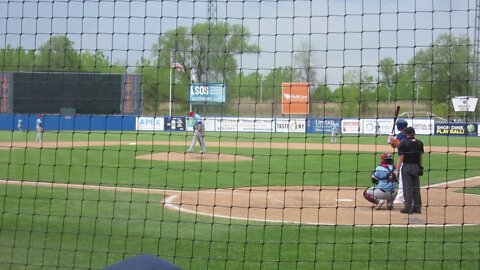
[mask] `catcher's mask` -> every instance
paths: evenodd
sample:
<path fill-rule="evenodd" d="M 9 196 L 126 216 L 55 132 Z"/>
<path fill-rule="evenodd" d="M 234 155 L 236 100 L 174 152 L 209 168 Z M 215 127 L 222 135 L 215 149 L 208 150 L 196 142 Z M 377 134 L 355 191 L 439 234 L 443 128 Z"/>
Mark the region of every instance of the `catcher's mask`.
<path fill-rule="evenodd" d="M 393 164 L 393 155 L 389 153 L 385 153 L 381 155 L 380 160 L 381 158 L 381 163 L 388 164 Z"/>

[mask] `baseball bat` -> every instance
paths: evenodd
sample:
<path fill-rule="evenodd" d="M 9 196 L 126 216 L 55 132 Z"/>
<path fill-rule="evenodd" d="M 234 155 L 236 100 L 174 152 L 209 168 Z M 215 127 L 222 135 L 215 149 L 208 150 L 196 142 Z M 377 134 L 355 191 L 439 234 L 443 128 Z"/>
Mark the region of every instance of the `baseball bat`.
<path fill-rule="evenodd" d="M 399 104 L 396 108 L 395 113 L 393 120 L 393 124 L 391 132 L 391 135 L 395 134 L 395 128 L 397 119 L 399 114 L 400 108 Z"/>

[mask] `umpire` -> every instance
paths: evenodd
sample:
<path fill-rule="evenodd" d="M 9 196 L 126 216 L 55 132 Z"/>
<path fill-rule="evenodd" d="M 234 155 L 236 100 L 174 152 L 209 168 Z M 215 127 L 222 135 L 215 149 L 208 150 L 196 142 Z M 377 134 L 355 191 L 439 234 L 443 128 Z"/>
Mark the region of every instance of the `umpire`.
<path fill-rule="evenodd" d="M 398 152 L 397 169 L 402 165 L 400 172 L 403 180 L 403 186 L 405 202 L 404 203 L 404 208 L 400 210 L 401 213 L 406 214 L 414 214 L 412 213 L 420 214 L 422 205 L 420 189 L 420 182 L 419 178 L 423 175 L 423 161 L 424 145 L 422 141 L 414 137 L 415 133 L 415 129 L 412 127 L 408 127 L 403 131 L 407 138 L 402 141 L 398 147 Z"/>

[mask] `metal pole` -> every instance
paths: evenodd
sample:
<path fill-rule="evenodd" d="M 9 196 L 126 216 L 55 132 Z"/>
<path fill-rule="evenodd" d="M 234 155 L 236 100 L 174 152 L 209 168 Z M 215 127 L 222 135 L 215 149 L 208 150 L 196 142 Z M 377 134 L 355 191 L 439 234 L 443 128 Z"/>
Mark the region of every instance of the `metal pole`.
<path fill-rule="evenodd" d="M 480 77 L 479 71 L 480 51 L 480 0 L 476 0 L 475 15 L 475 20 L 474 43 L 474 60 L 473 73 L 474 71 L 473 80 L 474 78 L 473 89 L 466 95 L 470 96 L 473 96 L 478 98 L 478 89 L 480 85 L 479 83 Z M 473 114 L 473 121 L 477 121 L 476 110 L 477 109 L 474 109 Z"/>
<path fill-rule="evenodd" d="M 418 103 L 419 97 L 419 91 L 417 83 L 416 66 L 417 65 L 414 65 L 413 70 L 414 81 L 413 82 L 413 86 L 416 93 L 416 103 Z"/>
<path fill-rule="evenodd" d="M 417 93 L 417 104 L 418 102 L 418 88 L 416 82 L 415 85 L 415 89 Z"/>
<path fill-rule="evenodd" d="M 171 52 L 170 58 L 169 71 L 170 69 L 169 78 L 169 115 L 171 118 L 172 114 L 172 80 L 172 73 L 173 67 L 172 69 L 173 52 Z"/>
<path fill-rule="evenodd" d="M 261 79 L 260 95 L 260 103 L 263 103 L 263 76 Z"/>

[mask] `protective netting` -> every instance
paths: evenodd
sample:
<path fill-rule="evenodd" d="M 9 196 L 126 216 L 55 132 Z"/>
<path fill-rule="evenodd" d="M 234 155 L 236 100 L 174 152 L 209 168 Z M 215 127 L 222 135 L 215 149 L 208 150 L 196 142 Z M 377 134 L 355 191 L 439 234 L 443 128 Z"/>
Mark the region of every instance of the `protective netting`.
<path fill-rule="evenodd" d="M 0 269 L 141 269 L 154 266 L 188 269 L 480 269 L 480 138 L 477 107 L 480 43 L 477 1 L 363 0 L 324 1 L 26 1 L 0 0 Z"/>

